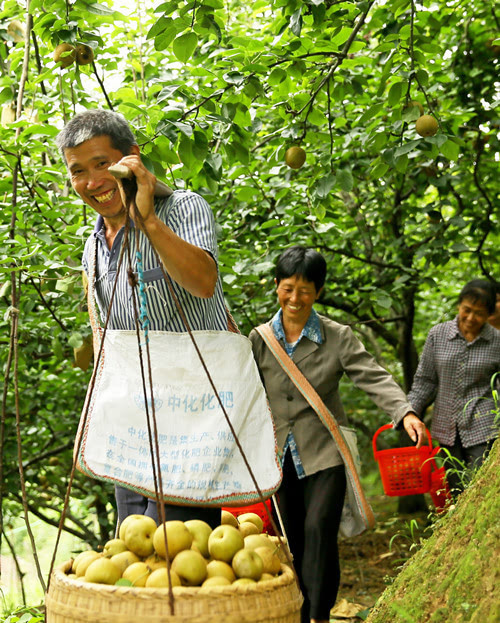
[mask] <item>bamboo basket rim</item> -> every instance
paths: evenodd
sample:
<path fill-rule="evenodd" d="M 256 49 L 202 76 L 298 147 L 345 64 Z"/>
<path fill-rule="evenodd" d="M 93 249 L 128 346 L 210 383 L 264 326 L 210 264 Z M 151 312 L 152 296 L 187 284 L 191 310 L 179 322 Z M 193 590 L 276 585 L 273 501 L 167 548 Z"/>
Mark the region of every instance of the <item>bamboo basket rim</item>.
<path fill-rule="evenodd" d="M 202 587 L 173 587 L 174 613 L 170 611 L 168 588 L 150 588 L 95 584 L 66 576 L 72 565 L 71 559 L 54 568 L 46 598 L 46 612 L 51 615 L 47 620 L 52 622 L 89 623 L 134 623 L 141 618 L 147 618 L 155 623 L 221 623 L 248 623 L 263 622 L 288 623 L 300 620 L 300 611 L 303 599 L 292 568 L 282 562 L 280 575 L 270 580 L 253 584 Z"/>
<path fill-rule="evenodd" d="M 204 587 L 202 591 L 200 587 L 176 586 L 172 587 L 174 598 L 196 598 L 200 593 L 204 596 L 208 595 L 262 593 L 268 592 L 296 581 L 293 571 L 289 565 L 281 562 L 281 574 L 272 579 L 252 584 L 215 586 Z M 170 593 L 168 588 L 159 588 L 124 586 L 110 585 L 86 582 L 79 578 L 70 578 L 67 574 L 71 567 L 73 560 L 68 560 L 54 568 L 52 577 L 64 585 L 71 586 L 78 586 L 79 590 L 93 593 L 112 594 L 130 594 L 140 597 L 150 597 L 156 595 L 166 597 Z"/>

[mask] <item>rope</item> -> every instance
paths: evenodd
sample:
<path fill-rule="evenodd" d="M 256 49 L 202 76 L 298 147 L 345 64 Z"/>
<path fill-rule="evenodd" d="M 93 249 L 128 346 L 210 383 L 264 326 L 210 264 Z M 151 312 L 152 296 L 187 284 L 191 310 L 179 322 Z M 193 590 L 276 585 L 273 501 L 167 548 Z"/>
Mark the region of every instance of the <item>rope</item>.
<path fill-rule="evenodd" d="M 140 309 L 139 317 L 141 322 L 141 325 L 145 335 L 145 341 L 148 342 L 149 338 L 149 331 L 150 321 L 148 316 L 147 307 L 146 289 L 143 277 L 143 272 L 142 255 L 141 251 L 137 247 L 136 254 L 136 262 L 138 278 Z"/>
<path fill-rule="evenodd" d="M 164 527 L 164 538 L 168 553 L 163 497 L 159 495 L 163 490 L 162 482 L 154 397 L 152 382 L 151 360 L 149 348 L 149 317 L 147 311 L 146 289 L 143 278 L 142 254 L 139 249 L 139 229 L 136 225 L 136 254 L 137 280 L 130 267 L 128 277 L 135 294 L 138 286 L 139 314 L 137 310 L 137 299 L 133 296 L 134 313 L 138 342 L 139 356 L 143 386 L 148 433 L 152 457 L 153 479 L 159 517 Z M 114 301 L 119 273 L 122 265 L 125 249 L 131 266 L 129 235 L 130 225 L 130 209 L 136 197 L 129 198 L 126 194 L 120 179 L 117 179 L 118 187 L 127 216 L 124 235 L 112 291 L 103 330 L 100 331 L 94 297 L 95 267 L 93 283 L 89 282 L 89 297 L 94 301 L 92 311 L 89 304 L 89 313 L 93 330 L 99 332 L 101 339 L 88 391 L 88 396 L 81 420 L 79 433 L 77 437 L 73 463 L 58 529 L 55 548 L 50 567 L 48 591 L 54 566 L 57 549 L 65 519 L 71 490 L 83 436 L 90 409 L 92 394 L 94 390 L 98 370 L 102 357 L 105 336 L 107 331 L 111 308 Z M 262 493 L 221 398 L 194 337 L 188 321 L 173 287 L 172 282 L 145 228 L 142 216 L 136 208 L 133 214 L 153 251 L 177 310 L 188 333 L 217 400 L 257 492 L 281 544 L 281 539 L 272 515 L 268 510 Z M 150 400 L 148 400 L 140 332 L 138 319 L 144 332 L 147 363 L 148 367 Z M 238 332 L 235 322 L 228 312 L 228 330 Z M 170 612 L 174 615 L 174 599 L 170 582 L 169 599 Z M 167 569 L 170 574 L 170 561 L 167 555 Z M 297 583 L 298 580 L 292 563 L 292 567 Z M 149 410 L 151 405 L 151 417 Z"/>

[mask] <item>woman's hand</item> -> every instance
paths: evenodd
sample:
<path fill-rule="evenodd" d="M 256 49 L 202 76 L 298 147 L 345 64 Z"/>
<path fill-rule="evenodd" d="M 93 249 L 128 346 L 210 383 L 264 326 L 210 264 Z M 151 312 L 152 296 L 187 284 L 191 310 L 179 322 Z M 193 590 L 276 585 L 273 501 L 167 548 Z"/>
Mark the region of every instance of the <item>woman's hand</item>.
<path fill-rule="evenodd" d="M 423 422 L 413 413 L 409 412 L 403 419 L 403 424 L 404 428 L 410 437 L 413 442 L 416 442 L 416 447 L 419 448 L 424 444 L 427 438 L 425 426 Z"/>

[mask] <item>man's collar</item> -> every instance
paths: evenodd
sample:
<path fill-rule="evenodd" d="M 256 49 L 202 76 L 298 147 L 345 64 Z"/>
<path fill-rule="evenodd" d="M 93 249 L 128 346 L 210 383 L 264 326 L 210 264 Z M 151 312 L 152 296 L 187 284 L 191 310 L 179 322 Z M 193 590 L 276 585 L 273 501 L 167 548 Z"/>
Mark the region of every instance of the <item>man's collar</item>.
<path fill-rule="evenodd" d="M 100 232 L 105 230 L 105 226 L 104 219 L 101 214 L 98 214 L 97 217 L 94 228 L 94 235 L 96 235 Z M 132 218 L 130 218 L 130 226 L 131 228 L 136 227 Z"/>

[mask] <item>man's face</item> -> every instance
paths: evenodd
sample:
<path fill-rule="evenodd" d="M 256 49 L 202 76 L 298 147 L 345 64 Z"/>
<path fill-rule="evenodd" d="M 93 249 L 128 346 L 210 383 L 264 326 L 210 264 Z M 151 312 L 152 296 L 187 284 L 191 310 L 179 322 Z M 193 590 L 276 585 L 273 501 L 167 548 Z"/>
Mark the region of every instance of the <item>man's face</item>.
<path fill-rule="evenodd" d="M 116 179 L 108 171 L 108 167 L 120 161 L 124 154 L 113 147 L 109 136 L 103 135 L 88 140 L 75 147 L 66 149 L 65 154 L 69 173 L 73 188 L 82 199 L 86 203 L 106 219 L 120 219 L 126 217 Z"/>

